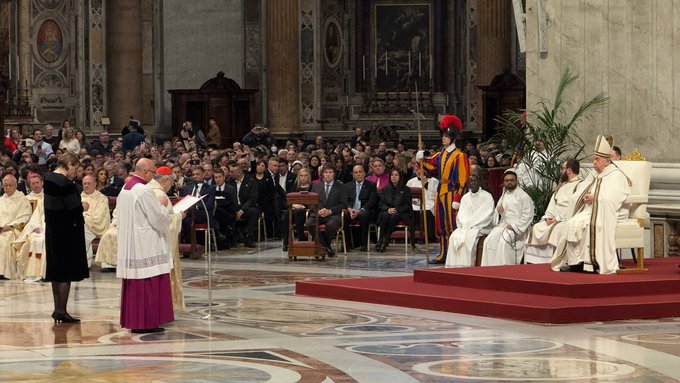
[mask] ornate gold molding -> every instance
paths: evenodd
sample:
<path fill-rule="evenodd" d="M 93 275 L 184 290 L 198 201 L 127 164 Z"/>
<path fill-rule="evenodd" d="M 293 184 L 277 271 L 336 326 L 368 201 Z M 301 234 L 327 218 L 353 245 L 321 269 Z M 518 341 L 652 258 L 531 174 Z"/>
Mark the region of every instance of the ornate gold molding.
<path fill-rule="evenodd" d="M 641 155 L 636 148 L 627 156 L 623 156 L 622 160 L 627 161 L 646 161 L 646 158 Z"/>

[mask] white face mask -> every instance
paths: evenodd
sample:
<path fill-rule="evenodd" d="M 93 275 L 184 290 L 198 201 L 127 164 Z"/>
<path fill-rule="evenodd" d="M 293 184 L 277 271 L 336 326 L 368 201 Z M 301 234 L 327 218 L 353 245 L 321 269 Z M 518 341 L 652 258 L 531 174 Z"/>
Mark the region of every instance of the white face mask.
<path fill-rule="evenodd" d="M 272 153 L 274 153 L 278 152 L 278 148 L 275 146 L 274 145 L 271 149 Z"/>

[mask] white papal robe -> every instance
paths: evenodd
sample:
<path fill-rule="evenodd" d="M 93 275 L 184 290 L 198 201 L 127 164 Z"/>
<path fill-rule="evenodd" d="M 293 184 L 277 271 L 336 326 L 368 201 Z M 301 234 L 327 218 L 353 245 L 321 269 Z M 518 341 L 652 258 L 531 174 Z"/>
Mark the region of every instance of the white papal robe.
<path fill-rule="evenodd" d="M 92 243 L 94 239 L 101 238 L 108 229 L 111 221 L 110 216 L 111 216 L 109 208 L 108 198 L 100 192 L 95 190 L 92 194 L 81 193 L 81 201 L 89 204 L 88 210 L 83 212 L 85 227 L 85 245 L 87 254 L 88 266 L 91 266 L 93 256 Z"/>
<path fill-rule="evenodd" d="M 551 268 L 555 271 L 559 271 L 560 267 L 566 264 L 573 265 L 583 262 L 585 271 L 607 274 L 615 273 L 619 268 L 619 263 L 616 255 L 615 236 L 617 222 L 628 218 L 628 209 L 623 205 L 630 192 L 629 178 L 615 165 L 610 163 L 601 173 L 594 172 L 587 177 L 584 182 L 587 186 L 579 196 L 574 207 L 575 215 L 566 222 L 567 227 L 563 239 L 559 242 L 551 263 Z M 581 197 L 589 193 L 593 194 L 593 202 L 587 205 Z"/>
<path fill-rule="evenodd" d="M 14 245 L 17 250 L 17 259 L 18 279 L 27 279 L 35 281 L 45 277 L 46 267 L 45 234 L 44 203 L 44 192 L 36 193 L 31 192 L 27 197 L 30 203 L 35 204 L 31 217 L 19 237 L 15 240 Z"/>
<path fill-rule="evenodd" d="M 519 264 L 524 256 L 524 244 L 528 230 L 532 222 L 534 213 L 534 205 L 532 200 L 527 193 L 518 186 L 515 190 L 504 192 L 497 205 L 502 205 L 504 210 L 502 215 L 494 213 L 494 227 L 485 240 L 481 266 L 508 265 Z M 513 229 L 506 228 L 509 224 Z"/>
<path fill-rule="evenodd" d="M 117 263 L 118 237 L 118 209 L 117 207 L 113 209 L 111 221 L 107 230 L 101 237 L 95 257 L 95 262 L 101 263 L 101 267 L 116 267 Z"/>
<path fill-rule="evenodd" d="M 19 191 L 15 191 L 11 196 L 4 194 L 0 199 L 0 227 L 11 226 L 10 230 L 0 234 L 0 274 L 7 278 L 12 279 L 17 277 L 17 273 L 16 252 L 14 242 L 22 232 L 24 226 L 30 219 L 32 212 L 31 206 L 29 201 L 25 195 Z"/>
<path fill-rule="evenodd" d="M 585 185 L 582 177 L 578 176 L 567 182 L 560 184 L 551 197 L 549 204 L 541 220 L 533 225 L 526 242 L 525 262 L 535 264 L 545 264 L 550 262 L 559 241 L 566 229 L 565 221 L 570 218 L 574 212 L 570 208 L 570 200 L 577 194 L 578 189 L 582 190 Z M 556 222 L 550 226 L 545 220 L 552 217 Z"/>
<path fill-rule="evenodd" d="M 457 227 L 450 236 L 448 251 L 446 259 L 446 267 L 468 267 L 473 266 L 476 255 L 476 250 L 478 239 L 481 235 L 488 233 L 494 217 L 494 203 L 493 196 L 486 191 L 480 188 L 475 194 L 471 190 L 463 196 L 460 203 L 460 208 L 457 215 Z"/>

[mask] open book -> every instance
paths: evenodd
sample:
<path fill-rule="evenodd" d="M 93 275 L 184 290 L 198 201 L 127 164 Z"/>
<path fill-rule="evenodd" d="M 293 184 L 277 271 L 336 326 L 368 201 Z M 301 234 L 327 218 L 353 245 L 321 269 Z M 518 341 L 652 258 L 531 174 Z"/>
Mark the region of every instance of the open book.
<path fill-rule="evenodd" d="M 204 198 L 207 194 L 200 197 L 196 197 L 191 195 L 187 195 L 178 201 L 173 205 L 173 212 L 176 214 L 183 212 L 187 210 L 196 204 Z"/>

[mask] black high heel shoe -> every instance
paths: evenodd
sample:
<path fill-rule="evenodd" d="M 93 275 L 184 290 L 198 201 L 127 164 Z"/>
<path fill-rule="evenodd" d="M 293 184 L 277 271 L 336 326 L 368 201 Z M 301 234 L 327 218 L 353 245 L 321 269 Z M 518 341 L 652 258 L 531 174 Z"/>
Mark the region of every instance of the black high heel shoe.
<path fill-rule="evenodd" d="M 52 312 L 52 319 L 53 317 L 55 323 L 78 323 L 82 320 L 75 318 L 66 313 L 63 314 L 61 313 Z"/>

